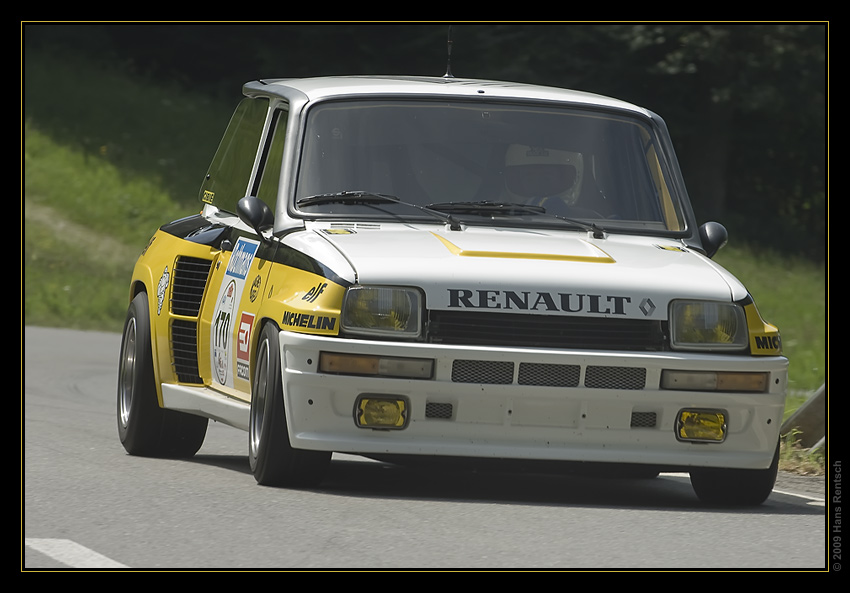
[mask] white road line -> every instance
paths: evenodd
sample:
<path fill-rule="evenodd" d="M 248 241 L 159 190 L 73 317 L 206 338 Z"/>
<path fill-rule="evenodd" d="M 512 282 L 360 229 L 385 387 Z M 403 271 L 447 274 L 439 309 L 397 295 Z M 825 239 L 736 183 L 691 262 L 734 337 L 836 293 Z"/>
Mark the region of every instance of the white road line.
<path fill-rule="evenodd" d="M 61 563 L 74 568 L 128 568 L 128 567 L 72 541 L 65 539 L 25 538 L 25 545 Z"/>
<path fill-rule="evenodd" d="M 808 495 L 797 493 L 774 489 L 773 492 L 793 496 L 804 499 L 809 501 L 807 504 L 814 506 L 825 506 L 825 500 L 821 497 L 816 497 Z"/>

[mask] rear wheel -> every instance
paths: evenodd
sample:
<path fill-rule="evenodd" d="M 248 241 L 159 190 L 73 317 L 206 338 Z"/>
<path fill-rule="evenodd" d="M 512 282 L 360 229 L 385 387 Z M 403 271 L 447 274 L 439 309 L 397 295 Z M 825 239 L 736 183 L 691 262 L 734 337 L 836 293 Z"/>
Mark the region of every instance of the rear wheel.
<path fill-rule="evenodd" d="M 769 496 L 775 484 L 778 471 L 779 452 L 778 442 L 771 465 L 767 469 L 759 470 L 704 468 L 690 470 L 691 486 L 701 501 L 710 504 L 726 506 L 754 506 L 762 504 Z"/>
<path fill-rule="evenodd" d="M 159 406 L 153 368 L 150 321 L 146 293 L 141 293 L 133 299 L 128 310 L 122 337 L 118 377 L 117 402 L 117 421 L 119 436 L 126 451 L 133 455 L 167 457 L 190 457 L 196 453 L 203 443 L 208 423 L 208 419 L 163 409 Z"/>
<path fill-rule="evenodd" d="M 283 400 L 279 339 L 279 329 L 271 322 L 264 326 L 258 342 L 252 391 L 249 427 L 249 458 L 251 470 L 259 484 L 273 486 L 312 486 L 318 484 L 323 478 L 331 456 L 330 452 L 309 451 L 291 448 Z"/>

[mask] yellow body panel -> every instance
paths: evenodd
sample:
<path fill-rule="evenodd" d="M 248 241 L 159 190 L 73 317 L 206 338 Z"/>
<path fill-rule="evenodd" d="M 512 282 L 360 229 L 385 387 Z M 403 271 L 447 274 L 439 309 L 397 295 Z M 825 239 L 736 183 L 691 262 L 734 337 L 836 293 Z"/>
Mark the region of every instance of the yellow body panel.
<path fill-rule="evenodd" d="M 169 302 L 172 284 L 171 277 L 178 254 L 201 259 L 212 259 L 219 252 L 207 246 L 182 240 L 159 230 L 151 239 L 135 264 L 130 290 L 130 300 L 140 291 L 147 292 L 152 335 L 151 340 L 152 356 L 158 395 L 161 406 L 162 400 L 160 384 L 164 382 L 177 382 L 172 363 L 173 358 L 169 340 L 171 320 L 175 317 L 170 314 Z"/>
<path fill-rule="evenodd" d="M 274 322 L 280 329 L 308 334 L 339 335 L 339 312 L 345 288 L 319 275 L 264 259 L 275 251 L 274 246 L 261 248 L 258 240 L 241 239 L 232 250 L 224 251 L 176 237 L 163 231 L 157 231 L 135 265 L 130 297 L 143 289 L 148 295 L 152 334 L 151 338 L 154 370 L 161 404 L 161 383 L 181 383 L 175 367 L 175 357 L 172 345 L 172 326 L 176 320 L 196 324 L 198 374 L 202 384 L 246 401 L 250 400 L 251 367 L 259 328 L 266 322 Z M 209 275 L 197 315 L 181 315 L 173 311 L 175 265 L 182 256 L 211 262 Z M 242 245 L 256 250 L 256 255 L 246 255 Z"/>
<path fill-rule="evenodd" d="M 778 328 L 764 321 L 760 315 L 754 303 L 750 303 L 744 307 L 748 327 L 750 346 L 750 351 L 753 355 L 768 356 L 776 356 L 782 353 L 781 337 Z"/>

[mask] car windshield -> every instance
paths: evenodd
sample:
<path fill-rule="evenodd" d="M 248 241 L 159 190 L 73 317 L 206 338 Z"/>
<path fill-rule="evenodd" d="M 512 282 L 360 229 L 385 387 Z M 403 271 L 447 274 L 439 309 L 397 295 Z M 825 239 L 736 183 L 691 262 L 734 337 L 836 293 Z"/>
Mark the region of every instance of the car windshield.
<path fill-rule="evenodd" d="M 655 134 L 642 120 L 605 112 L 542 106 L 426 101 L 340 101 L 320 104 L 309 112 L 295 198 L 296 206 L 304 216 L 391 217 L 404 220 L 446 217 L 470 224 L 495 224 L 549 225 L 572 221 L 592 222 L 606 229 L 616 228 L 638 232 L 672 232 L 685 230 L 685 219 L 679 202 L 669 184 L 670 174 L 661 163 Z"/>

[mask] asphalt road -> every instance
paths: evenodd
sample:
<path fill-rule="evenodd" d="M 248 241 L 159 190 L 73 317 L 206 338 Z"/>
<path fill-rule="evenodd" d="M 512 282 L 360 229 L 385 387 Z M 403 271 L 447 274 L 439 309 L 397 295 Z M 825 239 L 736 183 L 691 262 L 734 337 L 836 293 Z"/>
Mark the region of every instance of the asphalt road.
<path fill-rule="evenodd" d="M 118 439 L 115 424 L 115 391 L 120 335 L 26 327 L 24 358 L 22 485 L 22 570 L 118 569 L 153 570 L 244 570 L 461 569 L 465 570 L 684 569 L 826 569 L 828 554 L 823 480 L 782 475 L 775 491 L 762 507 L 744 510 L 709 509 L 699 504 L 685 475 L 665 474 L 651 481 L 626 481 L 559 476 L 501 474 L 403 469 L 352 456 L 334 456 L 327 479 L 315 490 L 285 490 L 258 486 L 250 473 L 246 456 L 247 434 L 219 424 L 211 424 L 204 446 L 194 460 L 182 461 L 139 458 L 126 455 Z"/>

